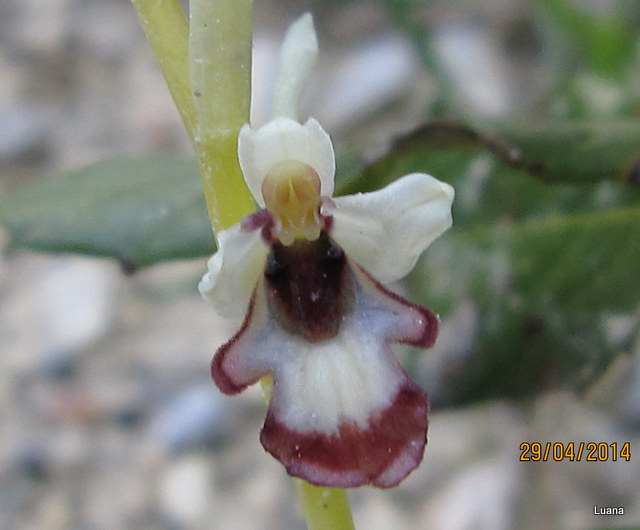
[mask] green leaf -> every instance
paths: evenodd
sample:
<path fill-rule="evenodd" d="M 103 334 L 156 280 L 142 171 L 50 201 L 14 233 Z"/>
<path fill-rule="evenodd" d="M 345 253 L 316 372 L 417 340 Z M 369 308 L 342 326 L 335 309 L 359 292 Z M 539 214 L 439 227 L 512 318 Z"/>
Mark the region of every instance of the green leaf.
<path fill-rule="evenodd" d="M 129 269 L 169 260 L 197 257 L 212 253 L 214 249 L 212 233 L 206 212 L 197 165 L 194 160 L 176 156 L 153 156 L 142 158 L 121 158 L 102 161 L 78 170 L 66 172 L 28 185 L 0 199 L 0 223 L 7 227 L 14 246 L 50 252 L 70 252 L 118 258 Z"/>
<path fill-rule="evenodd" d="M 535 126 L 502 128 L 499 133 L 511 147 L 519 151 L 513 162 L 514 168 L 520 168 L 534 177 L 549 183 L 582 184 L 607 180 L 631 184 L 637 177 L 638 167 L 640 163 L 640 122 L 635 121 L 608 123 L 551 123 Z"/>
<path fill-rule="evenodd" d="M 351 177 L 341 175 L 338 182 L 340 194 L 377 189 L 411 171 L 424 171 L 454 183 L 479 154 L 488 154 L 507 169 L 527 174 L 537 180 L 554 184 L 586 184 L 607 181 L 619 182 L 638 186 L 640 182 L 640 122 L 629 121 L 613 123 L 547 123 L 538 125 L 506 126 L 495 126 L 493 131 L 483 131 L 458 122 L 431 122 L 395 139 L 386 154 Z"/>
<path fill-rule="evenodd" d="M 558 306 L 571 313 L 594 311 L 624 312 L 633 310 L 640 300 L 640 282 L 638 278 L 640 259 L 640 203 L 631 207 L 615 208 L 592 212 L 566 215 L 558 214 L 541 219 L 521 223 L 513 228 L 509 238 L 505 238 L 515 259 L 512 268 L 514 289 L 539 306 Z"/>

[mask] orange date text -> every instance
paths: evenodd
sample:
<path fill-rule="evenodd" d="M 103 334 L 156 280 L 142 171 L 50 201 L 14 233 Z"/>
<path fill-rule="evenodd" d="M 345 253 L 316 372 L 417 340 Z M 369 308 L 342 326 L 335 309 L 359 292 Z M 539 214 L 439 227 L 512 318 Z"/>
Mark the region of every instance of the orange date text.
<path fill-rule="evenodd" d="M 631 449 L 629 441 L 621 443 L 615 442 L 610 443 L 602 442 L 522 442 L 519 447 L 520 451 L 519 461 L 523 462 L 554 461 L 558 462 L 563 461 L 580 462 L 631 461 Z"/>

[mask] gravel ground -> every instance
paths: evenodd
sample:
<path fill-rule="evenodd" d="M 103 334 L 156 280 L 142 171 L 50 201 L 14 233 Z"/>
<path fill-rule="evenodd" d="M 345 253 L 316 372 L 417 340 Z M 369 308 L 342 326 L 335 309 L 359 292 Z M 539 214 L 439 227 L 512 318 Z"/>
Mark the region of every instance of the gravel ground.
<path fill-rule="evenodd" d="M 0 259 L 0 529 L 303 529 L 292 484 L 279 465 L 262 451 L 257 438 L 265 408 L 258 388 L 233 398 L 220 395 L 208 378 L 208 363 L 217 346 L 233 332 L 235 323 L 219 320 L 194 289 L 205 267 L 205 260 L 166 264 L 125 277 L 114 262 L 73 256 L 48 256 L 10 250 L 4 237 Z M 575 529 L 640 525 L 639 430 L 626 420 L 640 409 L 636 386 L 639 351 L 620 360 L 585 400 L 562 393 L 542 396 L 526 405 L 496 402 L 432 414 L 429 445 L 423 465 L 395 491 L 360 489 L 351 493 L 356 524 L 365 529 Z M 5 193 L 25 182 L 109 156 L 158 152 L 190 153 L 188 142 L 129 2 L 122 0 L 6 0 L 0 7 L 0 193 Z M 326 44 L 318 76 L 332 81 L 314 84 L 305 105 L 340 139 L 367 121 L 372 109 L 381 108 L 375 129 L 357 137 L 373 149 L 393 133 L 410 127 L 432 95 L 429 81 L 417 73 L 416 59 L 375 3 L 362 3 L 347 8 L 335 3 L 319 12 L 318 27 Z M 572 463 L 519 463 L 522 441 L 558 441 L 631 441 L 632 462 Z M 267 94 L 278 37 L 303 6 L 295 2 L 257 2 L 256 69 L 261 94 Z M 496 69 L 497 89 L 477 96 L 476 105 L 498 115 L 504 111 L 500 102 L 515 90 Z M 470 317 L 463 306 L 457 318 L 444 323 L 440 352 L 455 346 L 459 329 L 469 329 Z M 626 507 L 624 517 L 593 516 L 593 505 Z M 254 98 L 256 121 L 267 118 L 266 98 Z M 495 0 L 485 8 L 499 13 L 520 3 Z M 391 121 L 384 108 L 403 95 Z M 445 53 L 452 42 L 442 37 Z"/>

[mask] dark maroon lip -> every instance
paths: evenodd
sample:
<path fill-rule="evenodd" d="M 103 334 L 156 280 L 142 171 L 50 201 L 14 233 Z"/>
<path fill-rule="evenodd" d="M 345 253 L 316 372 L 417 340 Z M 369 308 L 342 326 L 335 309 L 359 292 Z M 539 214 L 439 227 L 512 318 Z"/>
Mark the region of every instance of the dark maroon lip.
<path fill-rule="evenodd" d="M 316 342 L 334 337 L 337 333 L 345 314 L 350 308 L 353 297 L 353 278 L 343 250 L 323 231 L 319 238 L 313 241 L 297 240 L 290 246 L 285 246 L 278 242 L 273 243 L 267 260 L 264 274 L 268 303 L 281 326 L 294 335 L 298 335 L 310 342 Z"/>

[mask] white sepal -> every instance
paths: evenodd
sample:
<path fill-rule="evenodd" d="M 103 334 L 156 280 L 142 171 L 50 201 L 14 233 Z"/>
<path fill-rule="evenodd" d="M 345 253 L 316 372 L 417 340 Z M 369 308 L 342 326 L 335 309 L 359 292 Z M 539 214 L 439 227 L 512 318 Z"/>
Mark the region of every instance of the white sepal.
<path fill-rule="evenodd" d="M 299 18 L 289 27 L 280 51 L 280 63 L 274 101 L 274 117 L 280 116 L 298 120 L 298 107 L 301 94 L 307 83 L 318 56 L 318 45 L 312 17 L 310 13 L 306 13 Z"/>
<path fill-rule="evenodd" d="M 224 317 L 242 317 L 246 312 L 253 292 L 264 269 L 268 248 L 262 240 L 260 230 L 249 231 L 242 229 L 239 223 L 230 228 L 219 232 L 217 236 L 218 250 L 208 261 L 208 270 L 199 283 L 198 287 L 203 297 L 211 303 L 219 314 Z"/>
<path fill-rule="evenodd" d="M 422 252 L 440 235 L 452 225 L 451 206 L 455 192 L 451 186 L 423 173 L 414 173 L 404 176 L 379 191 L 334 198 L 333 205 L 329 202 L 323 206 L 323 213 L 332 215 L 334 219 L 331 235 L 353 261 L 359 264 L 377 279 L 385 284 L 398 280 L 410 272 Z"/>
<path fill-rule="evenodd" d="M 321 180 L 321 196 L 331 196 L 334 188 L 335 156 L 330 137 L 316 120 L 311 118 L 303 125 L 289 118 L 279 117 L 272 120 L 256 131 L 245 125 L 240 132 L 238 142 L 238 155 L 241 168 L 246 182 L 255 199 L 261 207 L 265 207 L 261 191 L 261 185 L 266 175 L 276 163 L 287 160 L 294 160 L 310 166 L 317 172 Z"/>

